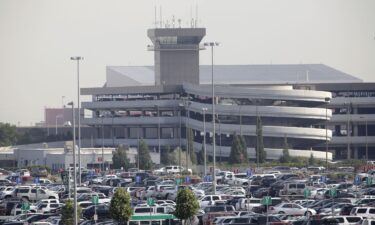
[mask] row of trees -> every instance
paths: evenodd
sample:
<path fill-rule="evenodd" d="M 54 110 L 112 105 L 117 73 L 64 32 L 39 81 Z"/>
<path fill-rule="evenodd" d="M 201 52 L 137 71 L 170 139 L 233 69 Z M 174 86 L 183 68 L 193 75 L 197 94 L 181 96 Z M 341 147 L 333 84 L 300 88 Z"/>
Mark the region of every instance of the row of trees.
<path fill-rule="evenodd" d="M 240 135 L 234 134 L 229 159 L 229 163 L 232 164 L 248 163 L 247 145 L 244 136 Z M 203 147 L 196 155 L 193 145 L 193 133 L 190 128 L 187 133 L 188 141 L 187 149 L 185 151 L 185 164 L 194 164 L 203 165 L 205 156 Z M 260 117 L 257 117 L 256 130 L 256 143 L 255 148 L 256 162 L 265 163 L 267 155 L 264 149 L 262 123 Z M 140 163 L 138 168 L 148 170 L 152 168 L 152 161 L 149 152 L 149 148 L 144 140 L 140 140 L 138 154 L 136 158 L 136 164 Z M 126 152 L 128 149 L 123 146 L 120 146 L 113 155 L 113 167 L 116 169 L 122 168 L 127 169 L 130 167 L 130 162 L 127 157 Z M 177 164 L 178 160 L 176 156 L 176 152 L 181 150 L 173 151 L 168 145 L 167 148 L 161 150 L 160 159 L 162 165 L 170 165 Z M 290 156 L 287 136 L 284 136 L 284 140 L 283 153 L 279 160 L 282 163 L 290 163 L 294 158 Z M 309 160 L 310 165 L 314 164 L 314 158 L 312 154 Z"/>
<path fill-rule="evenodd" d="M 8 123 L 0 123 L 0 146 L 9 146 L 19 144 L 17 145 L 36 143 L 55 141 L 59 141 L 70 140 L 72 139 L 72 133 L 69 131 L 63 134 L 62 133 L 58 134 L 49 134 L 42 128 L 33 128 L 27 129 L 23 131 L 17 131 L 16 126 L 12 125 Z"/>
<path fill-rule="evenodd" d="M 110 205 L 110 214 L 111 218 L 121 225 L 127 224 L 133 214 L 133 210 L 131 207 L 131 198 L 129 193 L 123 188 L 117 188 L 111 200 Z M 178 193 L 176 201 L 176 209 L 174 214 L 177 218 L 185 221 L 185 224 L 190 224 L 197 214 L 200 207 L 198 202 L 193 192 L 189 189 L 181 189 Z M 68 225 L 74 225 L 74 205 L 72 200 L 67 200 L 62 210 L 62 220 L 63 224 Z M 81 208 L 77 207 L 77 214 L 79 218 L 81 215 Z"/>
<path fill-rule="evenodd" d="M 243 163 L 247 163 L 248 161 L 247 148 L 246 142 L 244 136 L 240 135 L 234 134 L 229 159 L 229 163 L 232 164 Z M 255 150 L 256 162 L 263 163 L 265 162 L 267 155 L 265 150 L 264 149 L 263 138 L 263 134 L 261 118 L 257 116 L 256 127 L 256 141 Z"/>

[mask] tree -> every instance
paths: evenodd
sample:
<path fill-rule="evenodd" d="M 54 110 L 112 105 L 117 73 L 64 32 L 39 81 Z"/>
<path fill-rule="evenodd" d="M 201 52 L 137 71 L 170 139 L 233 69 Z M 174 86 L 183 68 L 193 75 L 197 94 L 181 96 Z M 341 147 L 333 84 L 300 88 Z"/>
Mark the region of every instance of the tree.
<path fill-rule="evenodd" d="M 205 158 L 204 149 L 204 145 L 202 145 L 202 149 L 198 152 L 197 157 L 197 164 L 199 165 L 203 165 L 204 163 L 204 156 Z"/>
<path fill-rule="evenodd" d="M 120 224 L 126 224 L 129 220 L 133 213 L 133 211 L 131 207 L 131 198 L 129 193 L 123 188 L 117 188 L 111 200 L 110 205 L 110 214 L 112 219 L 116 221 Z"/>
<path fill-rule="evenodd" d="M 190 189 L 186 188 L 187 189 L 180 189 L 177 196 L 176 201 L 176 209 L 174 213 L 176 217 L 180 219 L 185 221 L 185 225 L 187 221 L 191 221 L 192 220 L 194 216 L 198 213 L 199 207 L 200 209 L 199 204 L 194 194 Z"/>
<path fill-rule="evenodd" d="M 241 146 L 241 152 L 243 156 L 242 162 L 248 162 L 247 146 L 245 138 L 243 135 L 240 135 L 239 138 Z"/>
<path fill-rule="evenodd" d="M 146 170 L 150 170 L 152 167 L 152 162 L 150 154 L 149 149 L 146 143 L 143 139 L 141 139 L 139 145 L 138 153 L 139 161 L 139 165 L 140 169 Z"/>
<path fill-rule="evenodd" d="M 171 151 L 170 146 L 167 146 L 166 149 L 162 149 L 160 158 L 161 164 L 166 165 L 173 165 L 177 164 L 176 156 L 175 155 L 174 151 Z"/>
<path fill-rule="evenodd" d="M 170 150 L 168 155 L 169 159 L 169 164 L 174 165 L 178 164 L 177 158 L 176 156 L 176 152 L 178 151 L 173 150 L 171 152 Z"/>
<path fill-rule="evenodd" d="M 312 154 L 311 152 L 310 157 L 308 161 L 308 164 L 311 166 L 315 164 L 315 159 L 313 153 Z"/>
<path fill-rule="evenodd" d="M 289 148 L 287 140 L 287 136 L 285 134 L 284 139 L 283 155 L 280 157 L 279 161 L 282 163 L 289 163 L 291 160 L 290 153 L 289 155 L 289 150 L 288 150 Z"/>
<path fill-rule="evenodd" d="M 193 143 L 193 133 L 191 128 L 189 128 L 188 131 L 188 152 L 190 156 L 190 158 L 192 165 L 197 164 L 196 154 L 195 153 Z"/>
<path fill-rule="evenodd" d="M 18 137 L 18 135 L 16 131 L 16 127 L 13 125 L 8 124 L 10 123 L 0 123 L 0 147 L 3 146 L 8 146 L 16 144 Z"/>
<path fill-rule="evenodd" d="M 229 163 L 232 164 L 241 163 L 241 153 L 242 155 L 241 149 L 242 147 L 240 139 L 238 135 L 236 134 L 234 134 L 232 143 L 231 150 L 229 158 Z M 242 156 L 243 158 L 243 155 Z"/>
<path fill-rule="evenodd" d="M 74 205 L 72 200 L 70 199 L 69 199 L 65 201 L 65 204 L 62 209 L 62 216 L 61 221 L 62 219 L 62 224 L 67 225 L 73 225 L 74 223 Z M 79 221 L 81 214 L 81 210 L 80 206 L 78 206 L 77 211 L 77 216 L 78 221 Z"/>
<path fill-rule="evenodd" d="M 119 169 L 122 168 L 126 170 L 130 167 L 130 162 L 128 156 L 127 158 L 127 153 L 128 147 L 122 146 L 124 145 L 119 145 L 115 152 L 114 153 L 112 157 L 113 164 L 113 168 L 115 169 Z"/>
<path fill-rule="evenodd" d="M 164 165 L 169 165 L 170 163 L 169 158 L 170 160 L 170 155 L 169 157 L 170 152 L 170 148 L 168 145 L 166 149 L 161 149 L 160 158 L 160 163 Z"/>
<path fill-rule="evenodd" d="M 264 163 L 266 159 L 267 154 L 266 153 L 264 149 L 263 139 L 263 135 L 261 118 L 258 115 L 257 119 L 256 128 L 256 155 L 258 160 L 259 158 L 259 163 Z"/>

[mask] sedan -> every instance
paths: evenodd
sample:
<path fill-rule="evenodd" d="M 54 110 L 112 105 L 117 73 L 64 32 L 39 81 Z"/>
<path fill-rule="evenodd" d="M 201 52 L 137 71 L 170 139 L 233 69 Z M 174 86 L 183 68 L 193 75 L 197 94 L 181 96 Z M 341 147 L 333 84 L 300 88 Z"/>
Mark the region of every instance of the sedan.
<path fill-rule="evenodd" d="M 305 208 L 300 205 L 293 203 L 282 203 L 275 206 L 269 208 L 269 212 L 275 214 L 279 214 L 298 215 L 315 215 L 316 213 L 315 209 Z"/>

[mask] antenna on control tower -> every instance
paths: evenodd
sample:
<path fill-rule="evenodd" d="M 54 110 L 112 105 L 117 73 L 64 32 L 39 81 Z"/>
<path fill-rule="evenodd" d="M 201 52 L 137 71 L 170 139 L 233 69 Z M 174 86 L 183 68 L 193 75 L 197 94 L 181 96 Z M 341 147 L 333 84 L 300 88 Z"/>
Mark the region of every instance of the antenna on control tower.
<path fill-rule="evenodd" d="M 162 6 L 160 6 L 160 28 L 164 27 L 163 26 L 162 21 Z"/>

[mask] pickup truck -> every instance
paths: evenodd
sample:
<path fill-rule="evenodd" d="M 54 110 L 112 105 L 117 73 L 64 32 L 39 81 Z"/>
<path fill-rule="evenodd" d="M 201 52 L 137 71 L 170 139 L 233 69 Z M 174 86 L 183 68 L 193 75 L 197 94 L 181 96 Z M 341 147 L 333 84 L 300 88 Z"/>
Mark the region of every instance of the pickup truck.
<path fill-rule="evenodd" d="M 233 174 L 233 176 L 229 177 L 226 181 L 227 184 L 234 185 L 240 185 L 245 186 L 243 185 L 247 186 L 249 184 L 249 180 L 247 174 L 245 173 L 236 173 L 238 174 Z"/>

